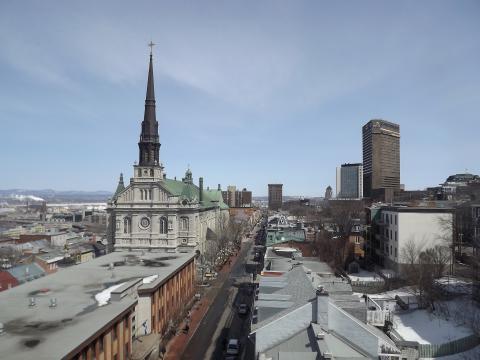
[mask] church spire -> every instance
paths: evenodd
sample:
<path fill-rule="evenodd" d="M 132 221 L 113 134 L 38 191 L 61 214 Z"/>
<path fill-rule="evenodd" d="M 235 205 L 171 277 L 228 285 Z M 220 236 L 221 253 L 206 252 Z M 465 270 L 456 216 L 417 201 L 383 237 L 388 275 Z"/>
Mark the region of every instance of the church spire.
<path fill-rule="evenodd" d="M 123 177 L 123 173 L 120 173 L 120 176 L 118 185 L 114 195 L 114 197 L 116 197 L 125 189 Z"/>
<path fill-rule="evenodd" d="M 145 103 L 144 119 L 142 123 L 142 128 L 139 145 L 139 165 L 144 166 L 159 165 L 159 149 L 160 147 L 158 131 L 158 123 L 156 119 L 155 96 L 154 89 L 153 62 L 152 50 L 154 45 L 151 41 L 149 45 L 151 47 L 146 96 Z"/>

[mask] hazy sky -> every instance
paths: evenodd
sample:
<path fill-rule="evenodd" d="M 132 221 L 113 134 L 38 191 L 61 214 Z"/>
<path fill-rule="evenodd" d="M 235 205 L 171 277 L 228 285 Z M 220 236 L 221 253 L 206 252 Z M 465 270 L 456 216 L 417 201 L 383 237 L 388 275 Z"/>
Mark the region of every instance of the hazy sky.
<path fill-rule="evenodd" d="M 266 195 L 268 182 L 282 182 L 285 195 L 323 195 L 327 185 L 335 186 L 335 167 L 344 162 L 361 162 L 361 126 L 372 118 L 383 118 L 401 125 L 401 181 L 409 190 L 439 184 L 450 174 L 466 171 L 480 174 L 480 1 L 279 1 L 47 1 L 0 1 L 0 188 L 42 188 L 90 190 L 114 190 L 121 171 L 129 178 L 138 155 L 138 141 L 143 115 L 150 39 L 158 44 L 154 49 L 155 84 L 161 144 L 160 156 L 168 176 L 180 178 L 190 163 L 195 180 L 202 175 L 209 186 L 234 184 L 251 189 L 255 195 Z"/>

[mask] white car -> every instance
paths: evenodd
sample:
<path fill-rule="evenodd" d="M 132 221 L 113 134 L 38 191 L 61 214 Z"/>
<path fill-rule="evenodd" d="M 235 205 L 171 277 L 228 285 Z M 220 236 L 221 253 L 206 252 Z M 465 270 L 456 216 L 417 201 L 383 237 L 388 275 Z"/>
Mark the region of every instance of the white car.
<path fill-rule="evenodd" d="M 228 355 L 238 355 L 239 353 L 240 346 L 239 341 L 238 339 L 230 339 L 227 346 L 226 353 Z"/>

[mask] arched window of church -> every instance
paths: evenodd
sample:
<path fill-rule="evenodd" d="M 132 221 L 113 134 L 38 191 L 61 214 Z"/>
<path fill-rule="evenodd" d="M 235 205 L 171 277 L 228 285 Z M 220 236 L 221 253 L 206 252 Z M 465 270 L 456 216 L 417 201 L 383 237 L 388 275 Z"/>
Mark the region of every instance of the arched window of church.
<path fill-rule="evenodd" d="M 160 233 L 163 234 L 167 234 L 168 230 L 168 221 L 166 217 L 161 217 L 160 220 Z"/>
<path fill-rule="evenodd" d="M 131 233 L 131 219 L 129 217 L 125 217 L 124 220 L 124 233 Z"/>
<path fill-rule="evenodd" d="M 188 217 L 181 217 L 180 220 L 180 229 L 183 231 L 188 231 L 189 229 L 189 221 Z"/>
<path fill-rule="evenodd" d="M 152 200 L 153 199 L 153 195 L 152 197 L 153 193 L 152 189 L 149 189 L 149 199 Z"/>
<path fill-rule="evenodd" d="M 144 199 L 143 194 L 143 189 L 140 189 L 140 195 L 142 201 Z"/>
<path fill-rule="evenodd" d="M 154 170 L 152 169 L 150 169 L 150 176 L 153 177 L 154 175 Z"/>
<path fill-rule="evenodd" d="M 138 177 L 141 177 L 141 169 L 138 169 Z"/>

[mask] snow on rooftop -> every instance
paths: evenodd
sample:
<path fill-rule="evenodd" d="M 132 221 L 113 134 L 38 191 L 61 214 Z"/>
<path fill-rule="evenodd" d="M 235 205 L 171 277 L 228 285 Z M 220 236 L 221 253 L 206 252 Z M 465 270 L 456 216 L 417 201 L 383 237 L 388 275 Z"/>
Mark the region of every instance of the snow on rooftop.
<path fill-rule="evenodd" d="M 153 275 L 143 278 L 143 284 L 148 284 L 154 281 L 158 278 L 158 275 Z"/>
<path fill-rule="evenodd" d="M 108 288 L 95 295 L 95 300 L 97 301 L 98 305 L 98 306 L 102 306 L 107 305 L 109 301 L 111 296 L 111 292 L 112 292 L 126 283 L 127 282 L 125 282 L 111 286 Z"/>

